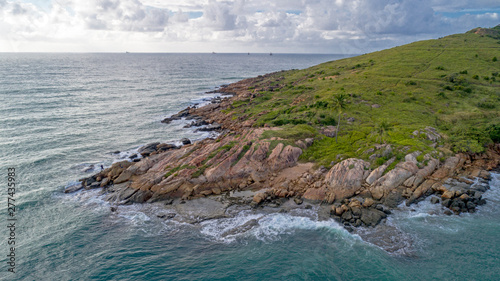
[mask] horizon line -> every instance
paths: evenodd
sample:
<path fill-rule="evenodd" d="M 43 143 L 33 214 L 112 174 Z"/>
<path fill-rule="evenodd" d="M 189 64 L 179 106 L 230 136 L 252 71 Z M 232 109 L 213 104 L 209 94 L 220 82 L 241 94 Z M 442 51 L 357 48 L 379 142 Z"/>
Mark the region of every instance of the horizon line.
<path fill-rule="evenodd" d="M 72 51 L 64 52 L 56 52 L 34 51 L 26 51 L 12 52 L 0 51 L 0 54 L 211 54 L 215 55 L 220 54 L 246 54 L 253 55 L 251 54 L 262 55 L 284 55 L 282 54 L 291 55 L 344 55 L 348 56 L 357 55 L 361 54 L 349 53 L 351 54 L 341 53 L 318 53 L 284 52 L 223 52 L 135 52 L 131 51 L 115 52 L 109 52 L 105 51 L 97 52 L 70 52 Z"/>

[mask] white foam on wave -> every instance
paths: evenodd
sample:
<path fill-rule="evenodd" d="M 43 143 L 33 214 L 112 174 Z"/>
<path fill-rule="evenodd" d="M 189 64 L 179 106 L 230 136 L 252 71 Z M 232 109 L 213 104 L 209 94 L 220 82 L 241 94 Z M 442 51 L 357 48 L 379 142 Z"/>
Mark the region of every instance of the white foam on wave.
<path fill-rule="evenodd" d="M 500 173 L 491 173 L 491 179 L 489 183 L 490 187 L 488 191 L 483 194 L 483 198 L 485 198 L 489 201 L 490 200 L 494 202 L 495 203 L 499 203 L 500 201 Z"/>
<path fill-rule="evenodd" d="M 139 153 L 139 149 L 145 145 L 143 145 L 138 147 L 123 151 L 121 151 L 117 154 L 115 154 L 116 156 L 114 160 L 113 159 L 113 163 L 119 162 L 125 160 L 131 161 L 133 160 L 129 157 L 135 154 L 137 157 L 135 158 L 139 159 L 143 158 L 141 154 Z"/>
<path fill-rule="evenodd" d="M 322 229 L 333 232 L 343 232 L 348 233 L 339 224 L 332 220 L 320 221 L 310 217 L 310 214 L 305 214 L 305 216 L 293 215 L 280 213 L 264 214 L 255 213 L 251 211 L 244 211 L 232 218 L 227 218 L 211 220 L 200 223 L 201 227 L 200 232 L 210 239 L 219 242 L 230 243 L 235 241 L 240 238 L 247 237 L 252 237 L 265 242 L 280 240 L 282 235 L 290 235 L 294 233 L 298 230 L 315 230 Z M 258 224 L 249 224 L 253 220 L 258 221 Z"/>
<path fill-rule="evenodd" d="M 500 210 L 500 173 L 491 173 L 491 179 L 489 183 L 490 189 L 485 192 L 482 197 L 486 200 L 486 205 L 478 206 L 477 213 L 486 215 L 491 216 L 496 216 Z"/>
<path fill-rule="evenodd" d="M 77 202 L 79 205 L 94 211 L 101 213 L 104 211 L 109 211 L 110 205 L 108 201 L 104 200 L 100 189 L 84 190 L 83 189 L 76 192 L 68 194 L 62 193 L 56 193 L 55 196 L 61 198 L 63 202 Z"/>
<path fill-rule="evenodd" d="M 491 188 L 482 195 L 487 201 L 486 205 L 478 206 L 475 213 L 462 213 L 459 215 L 446 215 L 444 212 L 448 209 L 439 204 L 432 204 L 429 198 L 407 207 L 404 202 L 391 212 L 393 214 L 388 217 L 387 222 L 395 226 L 400 226 L 404 228 L 421 227 L 430 227 L 442 233 L 458 233 L 465 230 L 469 226 L 470 222 L 479 216 L 490 215 L 496 215 L 500 208 L 500 174 L 496 173 L 491 173 L 492 178 L 489 184 Z M 476 179 L 474 185 L 481 182 Z"/>
<path fill-rule="evenodd" d="M 192 103 L 198 107 L 206 106 L 207 105 L 211 103 L 212 99 L 221 97 L 222 99 L 232 97 L 232 95 L 227 95 L 222 93 L 218 93 L 216 92 L 214 93 L 206 94 L 205 92 L 204 96 L 195 98 L 191 100 Z"/>
<path fill-rule="evenodd" d="M 255 230 L 255 235 L 258 239 L 263 241 L 270 240 L 272 241 L 280 238 L 280 235 L 285 234 L 293 234 L 297 230 L 316 230 L 321 229 L 332 232 L 344 231 L 346 230 L 333 220 L 319 221 L 308 217 L 298 216 L 293 216 L 285 214 L 276 213 L 263 218 L 260 222 L 260 227 Z"/>

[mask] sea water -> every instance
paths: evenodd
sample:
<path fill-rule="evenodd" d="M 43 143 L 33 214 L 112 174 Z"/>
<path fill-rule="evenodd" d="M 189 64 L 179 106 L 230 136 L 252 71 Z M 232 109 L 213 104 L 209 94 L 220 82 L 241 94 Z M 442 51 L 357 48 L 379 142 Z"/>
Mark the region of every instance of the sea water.
<path fill-rule="evenodd" d="M 333 220 L 318 220 L 315 209 L 282 213 L 256 214 L 245 210 L 233 217 L 191 224 L 158 218 L 151 203 L 120 206 L 118 212 L 111 212 L 110 207 L 97 190 L 65 194 L 64 187 L 132 154 L 141 146 L 151 142 L 175 142 L 184 137 L 199 140 L 209 135 L 182 128 L 182 121 L 166 125 L 160 120 L 194 103 L 201 103 L 209 97 L 205 92 L 214 90 L 217 86 L 275 71 L 305 67 L 344 57 L 339 55 L 247 54 L 0 54 L 0 177 L 0 280 L 500 280 L 500 176 L 494 173 L 490 183 L 491 189 L 484 194 L 488 204 L 479 207 L 476 213 L 446 216 L 440 206 L 424 201 L 410 207 L 400 206 L 385 223 L 397 231 L 398 238 L 409 245 L 404 252 L 389 252 L 361 238 L 371 233 L 369 228 L 357 233 L 349 233 Z M 10 241 L 8 198 L 15 204 L 15 273 L 9 272 Z M 224 235 L 229 230 L 242 225 L 253 219 L 259 219 L 259 225 L 241 233 Z M 8 168 L 14 168 L 15 193 L 8 194 Z"/>

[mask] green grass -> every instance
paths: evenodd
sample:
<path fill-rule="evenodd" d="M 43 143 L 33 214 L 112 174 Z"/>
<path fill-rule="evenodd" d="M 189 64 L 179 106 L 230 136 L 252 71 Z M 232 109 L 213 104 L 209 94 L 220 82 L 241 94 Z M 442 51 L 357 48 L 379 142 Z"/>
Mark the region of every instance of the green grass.
<path fill-rule="evenodd" d="M 171 175 L 174 174 L 174 176 L 176 176 L 178 171 L 185 169 L 193 169 L 197 168 L 194 166 L 184 165 L 180 165 L 178 166 L 173 168 L 168 171 L 164 176 L 166 178 L 167 178 Z"/>
<path fill-rule="evenodd" d="M 313 137 L 317 135 L 317 129 L 309 125 L 301 124 L 303 125 L 286 125 L 282 127 L 282 130 L 271 130 L 265 131 L 262 135 L 261 139 L 266 139 L 274 137 L 295 140 L 299 140 Z"/>
<path fill-rule="evenodd" d="M 491 139 L 487 128 L 500 124 L 500 81 L 498 77 L 500 62 L 494 59 L 499 53 L 500 27 L 482 30 L 479 34 L 470 33 L 452 35 L 439 39 L 422 41 L 360 56 L 325 63 L 303 70 L 294 70 L 278 73 L 252 86 L 256 97 L 235 103 L 228 113 L 234 116 L 254 119 L 257 127 L 266 125 L 282 127 L 282 131 L 265 131 L 263 138 L 276 137 L 291 141 L 312 137 L 316 138 L 314 145 L 304 151 L 301 159 L 326 164 L 341 158 L 350 157 L 367 158 L 362 152 L 378 143 L 384 142 L 392 145 L 397 153 L 408 147 L 410 152 L 417 150 L 428 153 L 434 151 L 429 141 L 421 138 L 411 138 L 412 132 L 431 126 L 447 137 L 439 144 L 454 151 L 482 152 Z M 320 128 L 327 125 L 335 125 L 341 121 L 338 144 L 333 139 L 317 134 Z M 333 110 L 333 97 L 341 93 L 347 95 L 347 107 L 338 121 L 338 111 Z M 381 136 L 377 129 L 383 121 L 390 124 L 391 129 Z M 276 88 L 272 92 L 263 90 L 272 84 Z M 346 118 L 354 118 L 354 122 L 348 123 Z"/>

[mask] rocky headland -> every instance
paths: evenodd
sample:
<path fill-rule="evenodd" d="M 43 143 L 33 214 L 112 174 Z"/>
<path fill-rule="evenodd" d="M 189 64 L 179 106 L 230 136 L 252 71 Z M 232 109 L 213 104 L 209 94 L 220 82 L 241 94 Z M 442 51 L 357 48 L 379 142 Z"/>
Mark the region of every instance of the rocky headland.
<path fill-rule="evenodd" d="M 236 208 L 246 208 L 273 210 L 285 212 L 294 208 L 309 208 L 313 205 L 320 205 L 321 218 L 331 217 L 337 220 L 349 230 L 361 226 L 373 227 L 383 221 L 402 201 L 410 205 L 430 197 L 430 202 L 442 205 L 448 215 L 475 211 L 477 206 L 487 203 L 481 196 L 489 187 L 490 172 L 498 167 L 500 160 L 500 144 L 490 145 L 483 154 L 460 153 L 446 157 L 430 153 L 423 155 L 419 150 L 406 154 L 404 159 L 391 158 L 376 168 L 368 161 L 354 158 L 342 159 L 328 168 L 299 159 L 303 151 L 315 142 L 316 138 L 308 138 L 289 144 L 276 137 L 264 138 L 263 133 L 269 130 L 282 130 L 282 128 L 269 126 L 255 127 L 255 120 L 248 118 L 235 119 L 224 111 L 231 108 L 234 103 L 256 98 L 255 91 L 248 90 L 272 74 L 242 81 L 222 87 L 217 91 L 231 98 L 216 98 L 210 104 L 200 107 L 190 107 L 164 120 L 167 124 L 173 120 L 185 119 L 193 121 L 188 127 L 220 132 L 216 139 L 209 138 L 193 143 L 187 139 L 182 140 L 183 146 L 161 143 L 151 143 L 138 150 L 142 157 L 119 162 L 91 176 L 80 180 L 81 184 L 65 189 L 68 193 L 83 189 L 102 188 L 107 200 L 116 205 L 125 204 L 162 202 L 180 209 L 185 208 L 193 202 L 199 206 L 199 215 L 192 215 L 193 221 L 227 216 Z M 427 127 L 413 134 L 422 135 L 437 146 L 442 137 L 433 127 Z M 376 159 L 394 149 L 388 144 L 381 143 L 365 153 L 372 155 L 367 159 Z M 335 128 L 326 126 L 322 131 L 324 136 L 333 137 L 336 133 Z M 209 203 L 203 198 L 211 198 L 219 203 Z M 399 163 L 388 170 L 394 161 Z M 169 219 L 174 215 L 161 215 Z"/>
<path fill-rule="evenodd" d="M 119 212 L 120 206 L 135 203 L 148 203 L 140 206 L 159 207 L 158 218 L 197 224 L 204 220 L 233 217 L 251 212 L 252 219 L 221 234 L 228 236 L 247 231 L 258 225 L 261 217 L 278 212 L 302 215 L 314 215 L 313 219 L 335 219 L 346 229 L 390 252 L 405 252 L 412 243 L 410 235 L 403 234 L 387 216 L 413 209 L 412 205 L 424 200 L 436 207 L 431 211 L 452 216 L 474 212 L 487 201 L 482 196 L 488 190 L 491 173 L 500 163 L 499 63 L 498 58 L 500 26 L 490 29 L 479 29 L 434 40 L 427 40 L 355 57 L 325 63 L 302 70 L 280 71 L 222 86 L 216 91 L 222 95 L 203 106 L 191 106 L 163 120 L 166 125 L 181 119 L 190 130 L 211 131 L 214 137 L 194 142 L 184 138 L 176 144 L 151 143 L 140 148 L 136 155 L 81 180 L 79 184 L 65 189 L 68 193 L 83 189 L 101 189 L 104 198 L 111 203 L 111 211 Z"/>

